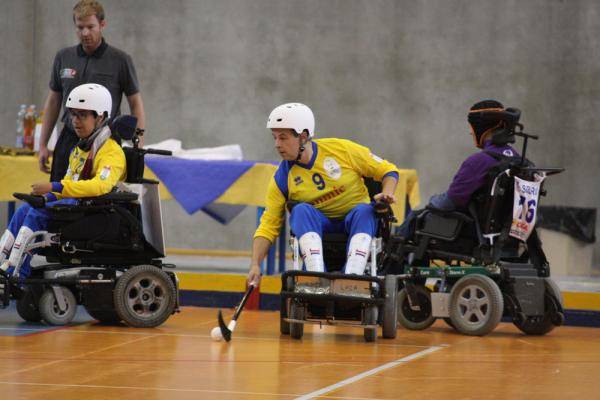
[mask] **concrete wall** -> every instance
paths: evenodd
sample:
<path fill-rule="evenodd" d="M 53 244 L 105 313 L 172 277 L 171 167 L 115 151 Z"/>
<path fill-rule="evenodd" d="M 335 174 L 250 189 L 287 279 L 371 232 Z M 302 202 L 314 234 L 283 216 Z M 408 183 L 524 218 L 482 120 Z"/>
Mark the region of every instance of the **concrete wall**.
<path fill-rule="evenodd" d="M 348 0 L 178 0 L 104 0 L 108 24 L 105 34 L 108 42 L 131 53 L 136 64 L 148 117 L 148 143 L 176 136 L 188 147 L 213 146 L 239 142 L 248 159 L 277 160 L 265 127 L 266 116 L 274 106 L 287 101 L 303 101 L 315 110 L 318 136 L 346 137 L 363 143 L 400 166 L 419 170 L 423 198 L 444 190 L 465 155 L 474 151 L 465 118 L 467 108 L 478 99 L 492 97 L 523 110 L 522 121 L 529 132 L 540 134 L 541 140 L 530 147 L 530 155 L 539 165 L 566 166 L 567 173 L 550 178 L 548 204 L 596 207 L 600 204 L 597 173 L 600 169 L 598 119 L 600 57 L 596 39 L 600 36 L 600 3 L 594 0 L 543 0 L 515 1 L 423 0 L 418 1 Z M 70 11 L 74 1 L 7 0 L 0 2 L 0 33 L 4 39 L 0 86 L 5 99 L 0 103 L 1 143 L 12 144 L 16 109 L 20 102 L 42 103 L 46 94 L 52 60 L 58 48 L 76 43 Z M 201 215 L 187 216 L 176 203 L 164 204 L 169 247 L 247 249 L 255 221 L 253 210 L 246 211 L 234 222 L 237 228 L 224 227 Z M 596 245 L 595 263 L 600 263 L 600 252 Z"/>

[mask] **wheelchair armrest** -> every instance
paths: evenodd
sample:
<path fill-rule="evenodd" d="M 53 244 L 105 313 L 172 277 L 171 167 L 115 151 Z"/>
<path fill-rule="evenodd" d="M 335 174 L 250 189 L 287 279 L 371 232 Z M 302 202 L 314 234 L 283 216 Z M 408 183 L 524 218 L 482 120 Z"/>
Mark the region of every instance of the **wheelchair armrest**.
<path fill-rule="evenodd" d="M 474 221 L 470 217 L 455 211 L 448 211 L 436 209 L 427 209 L 417 217 L 417 221 L 415 233 L 418 235 L 448 241 L 454 241 L 458 236 L 464 223 L 470 222 Z"/>
<path fill-rule="evenodd" d="M 21 193 L 13 193 L 13 196 L 18 199 L 26 202 L 31 206 L 35 208 L 41 208 L 45 207 L 46 201 L 45 197 L 40 195 L 36 195 Z"/>
<path fill-rule="evenodd" d="M 392 212 L 391 206 L 388 203 L 376 201 L 373 205 L 374 210 L 377 216 L 381 218 L 385 218 L 389 216 Z"/>
<path fill-rule="evenodd" d="M 124 192 L 114 191 L 101 196 L 94 197 L 82 199 L 81 204 L 86 206 L 95 205 L 101 205 L 109 203 L 129 203 L 138 200 L 138 194 L 131 192 Z"/>
<path fill-rule="evenodd" d="M 454 218 L 460 220 L 465 223 L 469 223 L 474 222 L 472 218 L 465 214 L 457 211 L 451 210 L 445 210 L 436 208 L 428 204 L 426 207 L 427 210 L 436 215 L 448 218 Z"/>

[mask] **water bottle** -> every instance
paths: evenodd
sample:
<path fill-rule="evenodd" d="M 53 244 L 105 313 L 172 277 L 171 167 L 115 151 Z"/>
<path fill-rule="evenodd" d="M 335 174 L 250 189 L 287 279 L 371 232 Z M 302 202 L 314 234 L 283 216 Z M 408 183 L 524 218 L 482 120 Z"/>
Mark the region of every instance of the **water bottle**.
<path fill-rule="evenodd" d="M 18 112 L 16 124 L 16 138 L 15 147 L 19 148 L 23 148 L 24 121 L 26 113 L 26 107 L 28 107 L 24 104 L 21 104 Z"/>
<path fill-rule="evenodd" d="M 23 147 L 33 151 L 34 134 L 36 122 L 36 106 L 32 104 L 27 108 L 24 120 L 23 143 Z"/>
<path fill-rule="evenodd" d="M 40 143 L 41 137 L 42 125 L 42 121 L 44 113 L 44 110 L 41 110 L 39 114 L 37 115 L 36 119 L 36 123 L 34 133 L 34 141 L 33 148 L 34 152 L 39 152 Z"/>

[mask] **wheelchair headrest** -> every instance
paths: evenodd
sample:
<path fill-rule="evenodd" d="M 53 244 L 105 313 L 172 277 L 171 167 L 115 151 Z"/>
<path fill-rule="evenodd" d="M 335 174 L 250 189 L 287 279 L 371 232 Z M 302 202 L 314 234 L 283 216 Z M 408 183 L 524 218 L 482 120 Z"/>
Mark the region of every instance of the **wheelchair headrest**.
<path fill-rule="evenodd" d="M 130 115 L 120 115 L 113 120 L 110 127 L 113 134 L 118 136 L 121 140 L 132 140 L 136 132 L 137 121 L 137 117 Z"/>
<path fill-rule="evenodd" d="M 504 109 L 500 108 L 496 109 L 474 110 L 469 113 L 468 118 L 470 124 L 475 125 L 484 125 L 489 126 L 498 122 L 504 122 L 505 126 L 513 131 L 520 118 L 522 112 L 518 109 L 509 107 Z"/>
<path fill-rule="evenodd" d="M 522 112 L 518 109 L 509 107 L 507 108 L 501 108 L 478 110 L 474 110 L 469 113 L 468 119 L 480 141 L 479 136 L 491 127 L 499 125 L 493 132 L 491 138 L 493 144 L 502 145 L 515 142 L 514 133 Z"/>

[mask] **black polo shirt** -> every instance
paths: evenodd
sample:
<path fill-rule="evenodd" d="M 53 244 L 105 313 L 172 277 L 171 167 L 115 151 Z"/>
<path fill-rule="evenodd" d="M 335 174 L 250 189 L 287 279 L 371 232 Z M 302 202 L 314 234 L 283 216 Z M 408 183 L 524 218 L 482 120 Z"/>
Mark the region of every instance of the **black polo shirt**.
<path fill-rule="evenodd" d="M 122 50 L 108 45 L 103 38 L 101 44 L 90 56 L 85 52 L 81 44 L 63 49 L 56 54 L 49 86 L 54 91 L 62 93 L 62 105 L 64 106 L 71 90 L 84 83 L 95 83 L 103 85 L 110 91 L 112 98 L 112 106 L 111 119 L 120 114 L 120 106 L 123 94 L 130 96 L 139 92 L 139 86 L 134 65 L 130 56 Z M 66 124 L 70 125 L 70 119 L 66 117 L 66 109 L 62 119 Z"/>

